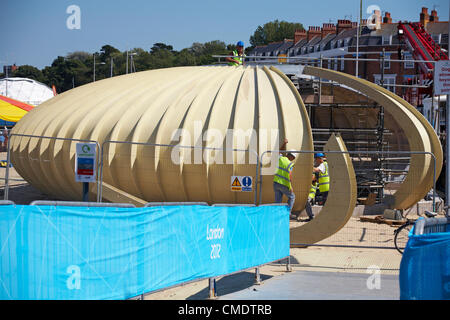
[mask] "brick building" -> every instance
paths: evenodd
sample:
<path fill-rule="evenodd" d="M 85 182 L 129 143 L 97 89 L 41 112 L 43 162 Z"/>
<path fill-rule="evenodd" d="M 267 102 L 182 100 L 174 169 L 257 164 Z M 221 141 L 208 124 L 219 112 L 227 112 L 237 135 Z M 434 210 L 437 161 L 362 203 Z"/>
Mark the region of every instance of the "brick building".
<path fill-rule="evenodd" d="M 418 64 L 410 62 L 393 62 L 389 60 L 410 60 L 414 59 L 404 40 L 399 39 L 398 32 L 398 22 L 393 22 L 390 12 L 386 12 L 379 22 L 378 27 L 374 30 L 367 26 L 367 21 L 363 19 L 359 38 L 357 23 L 349 20 L 338 20 L 337 24 L 325 23 L 321 26 L 311 26 L 306 30 L 297 30 L 294 35 L 294 39 L 289 39 L 264 46 L 257 47 L 248 55 L 266 57 L 276 57 L 280 55 L 285 55 L 289 57 L 305 57 L 316 58 L 323 57 L 322 67 L 328 68 L 354 75 L 356 75 L 356 61 L 343 60 L 342 58 L 355 58 L 358 50 L 360 59 L 373 59 L 377 61 L 358 61 L 358 76 L 365 79 L 378 84 L 383 82 L 388 89 L 403 97 L 408 93 L 404 87 L 393 87 L 397 85 L 419 83 L 421 77 Z M 448 51 L 448 21 L 440 21 L 436 10 L 432 10 L 429 15 L 427 8 L 423 7 L 419 15 L 419 20 L 414 22 L 420 22 L 431 36 L 437 45 Z M 318 65 L 318 61 L 312 61 L 311 64 Z"/>

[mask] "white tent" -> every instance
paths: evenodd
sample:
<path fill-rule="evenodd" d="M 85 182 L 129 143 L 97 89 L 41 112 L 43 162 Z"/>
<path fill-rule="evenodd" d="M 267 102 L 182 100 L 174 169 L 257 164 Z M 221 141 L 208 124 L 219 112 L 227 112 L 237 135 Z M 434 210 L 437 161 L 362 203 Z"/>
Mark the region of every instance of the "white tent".
<path fill-rule="evenodd" d="M 25 103 L 36 106 L 53 97 L 53 90 L 44 84 L 37 81 L 31 79 L 14 77 L 15 78 L 6 78 L 0 79 L 0 95 L 8 97 Z"/>

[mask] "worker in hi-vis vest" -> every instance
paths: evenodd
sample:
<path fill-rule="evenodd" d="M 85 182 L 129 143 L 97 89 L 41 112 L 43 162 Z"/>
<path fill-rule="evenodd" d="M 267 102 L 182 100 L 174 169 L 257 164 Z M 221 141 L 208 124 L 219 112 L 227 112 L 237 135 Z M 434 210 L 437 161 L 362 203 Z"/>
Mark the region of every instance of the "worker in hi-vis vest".
<path fill-rule="evenodd" d="M 230 66 L 236 66 L 243 65 L 244 61 L 245 54 L 243 53 L 244 49 L 244 43 L 241 41 L 239 41 L 236 46 L 236 50 L 233 51 L 229 54 L 234 57 L 227 57 L 226 60 Z"/>
<path fill-rule="evenodd" d="M 291 177 L 294 164 L 295 156 L 291 153 L 286 154 L 284 153 L 280 153 L 279 158 L 277 171 L 276 171 L 274 176 L 273 185 L 275 196 L 275 203 L 281 203 L 284 194 L 288 199 L 288 205 L 291 211 L 295 201 L 295 195 L 292 188 L 291 181 Z M 285 150 L 288 141 L 289 140 L 285 139 L 280 151 Z"/>
<path fill-rule="evenodd" d="M 314 172 L 319 174 L 318 184 L 318 188 L 320 193 L 322 196 L 322 200 L 321 205 L 325 205 L 327 198 L 330 186 L 330 181 L 328 164 L 323 153 L 316 153 L 314 158 L 315 162 L 315 166 L 313 170 Z"/>
<path fill-rule="evenodd" d="M 312 209 L 312 205 L 314 201 L 318 187 L 318 184 L 315 173 L 312 176 L 312 183 L 310 189 L 309 196 L 308 194 L 308 199 L 305 206 L 305 210 L 308 216 L 308 220 L 307 221 L 314 219 L 314 215 Z M 297 221 L 299 218 L 300 217 L 297 217 Z"/>

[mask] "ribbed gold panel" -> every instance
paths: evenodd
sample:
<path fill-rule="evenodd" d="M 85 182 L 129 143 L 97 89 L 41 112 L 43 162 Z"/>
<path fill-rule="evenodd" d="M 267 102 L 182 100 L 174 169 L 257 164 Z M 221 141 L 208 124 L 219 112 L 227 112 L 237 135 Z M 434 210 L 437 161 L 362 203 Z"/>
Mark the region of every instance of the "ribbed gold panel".
<path fill-rule="evenodd" d="M 275 68 L 211 66 L 207 67 L 184 67 L 154 70 L 115 77 L 79 87 L 59 95 L 36 108 L 25 116 L 13 129 L 14 134 L 96 140 L 101 145 L 106 141 L 126 141 L 137 143 L 244 149 L 254 149 L 258 157 L 266 151 L 276 149 L 286 137 L 289 141 L 287 148 L 291 150 L 312 150 L 313 146 L 308 116 L 299 94 L 288 78 Z M 256 156 L 251 152 L 234 152 L 229 156 L 218 151 L 181 149 L 134 144 L 104 143 L 103 181 L 136 197 L 149 201 L 205 201 L 211 203 L 254 203 L 254 194 L 250 192 L 231 192 L 230 179 L 232 175 L 256 177 Z M 75 182 L 75 142 L 23 137 L 16 136 L 11 139 L 11 159 L 19 174 L 35 187 L 56 198 L 76 200 L 80 199 L 82 190 L 81 183 Z M 299 154 L 293 177 L 293 184 L 296 195 L 296 211 L 304 207 L 310 184 L 313 161 L 313 154 Z M 263 176 L 262 203 L 270 203 L 274 201 L 272 175 Z M 178 161 L 173 162 L 174 153 Z"/>

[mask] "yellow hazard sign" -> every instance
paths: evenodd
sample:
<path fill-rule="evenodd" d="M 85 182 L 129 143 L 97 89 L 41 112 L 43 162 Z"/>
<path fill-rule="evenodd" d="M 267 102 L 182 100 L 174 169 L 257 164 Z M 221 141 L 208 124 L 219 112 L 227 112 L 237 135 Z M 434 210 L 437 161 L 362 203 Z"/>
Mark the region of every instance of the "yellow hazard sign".
<path fill-rule="evenodd" d="M 233 182 L 232 185 L 232 186 L 237 187 L 241 187 L 241 184 L 238 177 L 236 177 Z"/>
<path fill-rule="evenodd" d="M 250 192 L 254 191 L 253 190 L 253 181 L 252 177 L 248 176 L 231 176 L 231 191 Z"/>

